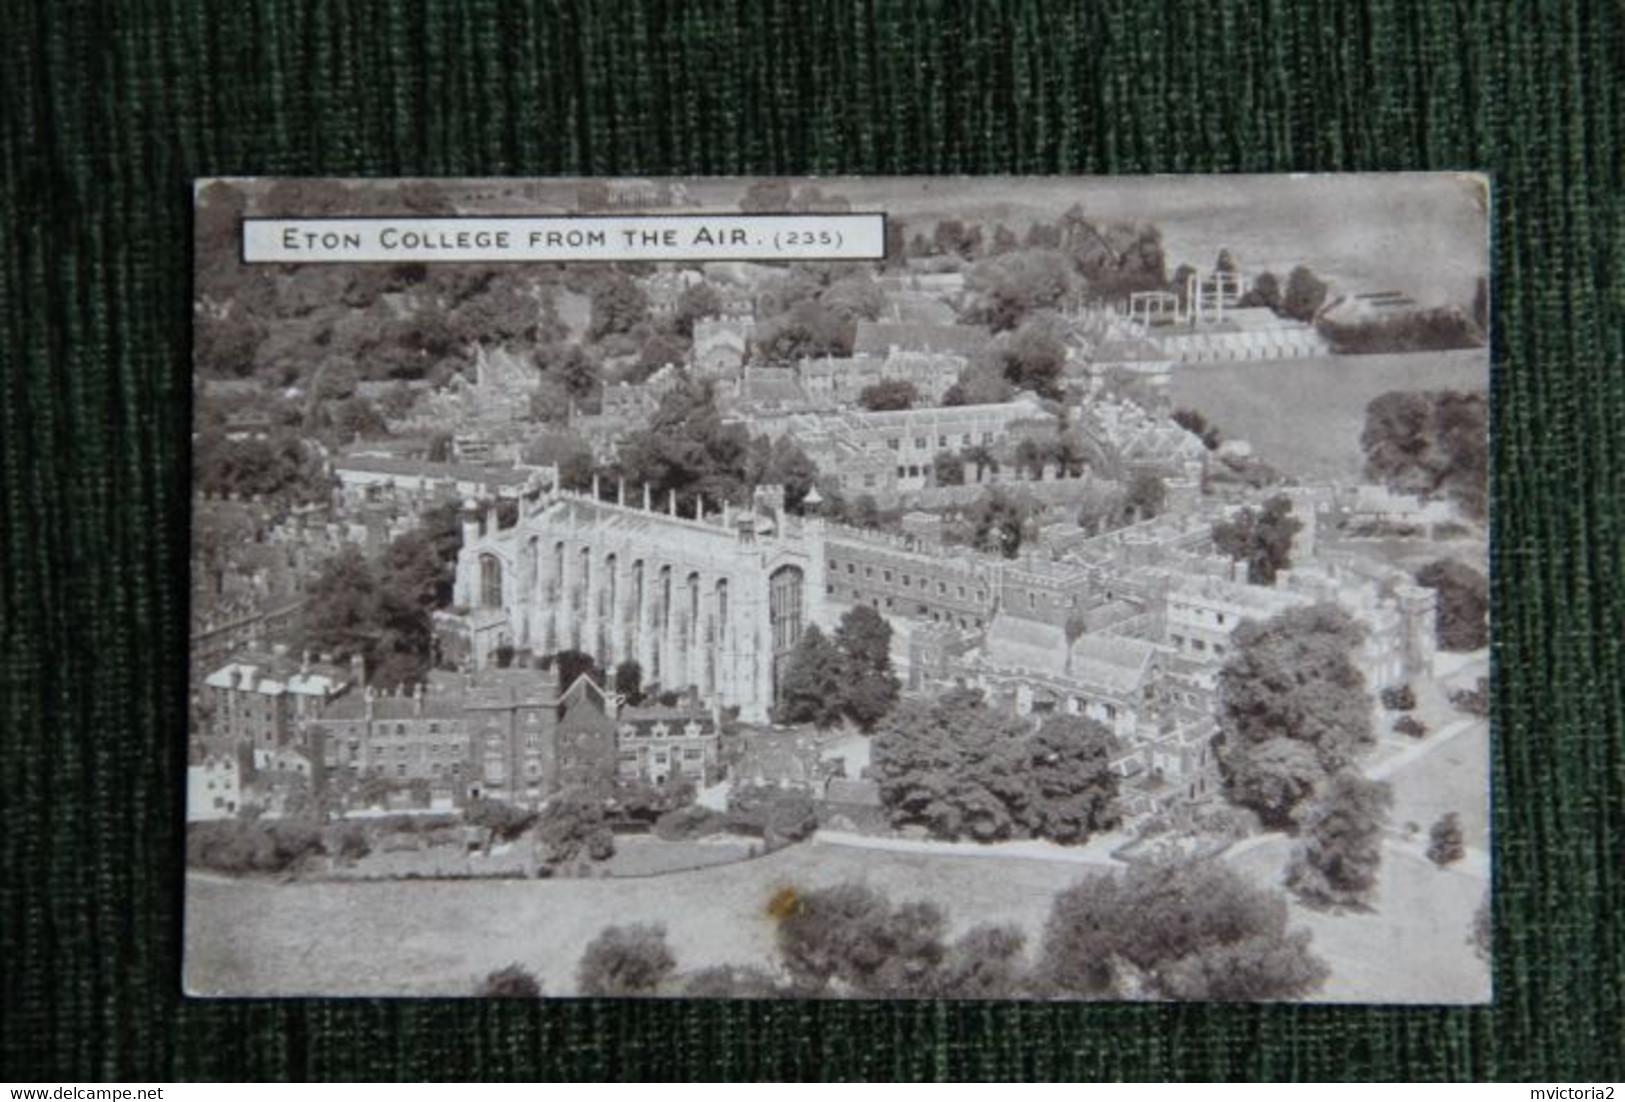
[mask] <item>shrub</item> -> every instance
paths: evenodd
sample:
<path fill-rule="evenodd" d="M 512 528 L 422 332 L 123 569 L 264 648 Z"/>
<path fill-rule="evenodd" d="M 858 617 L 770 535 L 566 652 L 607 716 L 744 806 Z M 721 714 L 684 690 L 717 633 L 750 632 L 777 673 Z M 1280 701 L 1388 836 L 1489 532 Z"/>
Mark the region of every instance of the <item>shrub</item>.
<path fill-rule="evenodd" d="M 1466 855 L 1464 834 L 1459 815 L 1453 811 L 1441 817 L 1431 828 L 1429 845 L 1426 854 L 1429 860 L 1441 868 L 1462 860 Z"/>
<path fill-rule="evenodd" d="M 1384 708 L 1390 711 L 1408 712 L 1416 708 L 1416 700 L 1413 690 L 1409 684 L 1385 688 L 1381 692 L 1381 701 Z"/>
<path fill-rule="evenodd" d="M 1469 715 L 1481 718 L 1487 717 L 1489 712 L 1489 703 L 1487 679 L 1480 676 L 1474 689 L 1468 690 L 1456 690 L 1449 695 L 1450 703 L 1459 710 Z"/>
<path fill-rule="evenodd" d="M 351 861 L 366 857 L 372 851 L 371 843 L 365 830 L 358 822 L 342 822 L 331 826 L 325 831 L 322 842 L 323 848 L 327 855 L 337 859 Z"/>
<path fill-rule="evenodd" d="M 1311 953 L 1308 932 L 1288 930 L 1289 909 L 1280 894 L 1259 888 L 1221 862 L 1150 862 L 1133 864 L 1127 871 L 1092 874 L 1056 897 L 1045 930 L 1038 976 L 1053 992 L 1087 998 L 1254 1000 L 1301 998 L 1316 991 L 1328 975 L 1325 965 Z"/>
<path fill-rule="evenodd" d="M 727 820 L 729 828 L 745 833 L 761 834 L 770 849 L 806 838 L 817 829 L 816 808 L 810 795 L 805 791 L 763 785 L 737 787 L 730 793 Z"/>
<path fill-rule="evenodd" d="M 592 832 L 589 836 L 586 843 L 586 851 L 589 858 L 594 861 L 606 861 L 614 856 L 616 849 L 613 832 L 608 827 L 600 827 Z"/>
<path fill-rule="evenodd" d="M 578 993 L 584 996 L 620 996 L 653 994 L 675 970 L 676 961 L 667 944 L 665 927 L 657 925 L 608 926 L 588 945 L 579 963 L 577 978 Z"/>
<path fill-rule="evenodd" d="M 307 859 L 323 850 L 322 830 L 315 825 L 291 820 L 259 821 L 222 820 L 191 825 L 188 830 L 187 855 L 189 865 L 231 873 L 279 873 L 295 868 Z"/>
<path fill-rule="evenodd" d="M 668 812 L 657 819 L 654 825 L 654 834 L 665 841 L 689 840 L 711 836 L 722 832 L 727 826 L 727 816 L 708 808 L 693 805 Z"/>
<path fill-rule="evenodd" d="M 1403 715 L 1394 723 L 1392 728 L 1394 732 L 1418 739 L 1425 737 L 1429 730 L 1426 724 L 1409 715 Z"/>
<path fill-rule="evenodd" d="M 535 976 L 517 964 L 513 963 L 491 972 L 476 985 L 474 993 L 476 997 L 499 998 L 539 998 L 542 994 L 542 986 Z"/>

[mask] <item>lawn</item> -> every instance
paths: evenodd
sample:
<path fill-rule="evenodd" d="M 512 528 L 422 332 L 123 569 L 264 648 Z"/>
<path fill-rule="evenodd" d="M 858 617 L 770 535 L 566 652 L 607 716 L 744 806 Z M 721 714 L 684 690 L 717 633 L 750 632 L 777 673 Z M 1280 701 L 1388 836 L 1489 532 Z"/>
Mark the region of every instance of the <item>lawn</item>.
<path fill-rule="evenodd" d="M 1386 845 L 1375 905 L 1370 912 L 1328 913 L 1292 904 L 1292 925 L 1312 931 L 1314 952 L 1328 963 L 1333 973 L 1318 998 L 1330 1002 L 1470 1003 L 1487 1001 L 1490 996 L 1490 971 L 1468 943 L 1473 917 L 1487 887 L 1484 879 L 1461 867 L 1439 869 L 1417 854 L 1415 847 L 1393 842 Z M 1232 865 L 1262 885 L 1278 887 L 1293 841 L 1280 835 L 1233 858 Z"/>
<path fill-rule="evenodd" d="M 1482 389 L 1488 386 L 1488 357 L 1484 350 L 1364 356 L 1328 356 L 1314 359 L 1242 363 L 1200 363 L 1175 365 L 1170 393 L 1175 407 L 1198 410 L 1228 438 L 1250 441 L 1259 457 L 1286 474 L 1303 481 L 1359 481 L 1364 461 L 1359 441 L 1367 406 L 1374 397 L 1391 390 Z"/>
<path fill-rule="evenodd" d="M 1445 742 L 1428 749 L 1389 778 L 1396 799 L 1390 822 L 1400 827 L 1409 822 L 1416 823 L 1423 834 L 1445 813 L 1454 811 L 1460 815 L 1467 845 L 1482 850 L 1488 850 L 1490 769 L 1487 725 L 1479 722 Z"/>
<path fill-rule="evenodd" d="M 535 881 L 300 882 L 238 881 L 195 875 L 188 877 L 186 987 L 195 994 L 246 995 L 455 995 L 467 993 L 479 976 L 515 960 L 538 974 L 549 994 L 572 992 L 574 967 L 584 947 L 607 923 L 662 922 L 683 971 L 714 964 L 763 962 L 770 958 L 774 933 L 766 905 L 780 889 L 808 889 L 856 879 L 888 892 L 895 900 L 930 899 L 943 903 L 959 931 L 979 922 L 1014 922 L 1036 938 L 1055 893 L 1074 882 L 1082 870 L 1039 860 L 959 857 L 861 850 L 811 842 L 754 860 L 651 878 Z"/>

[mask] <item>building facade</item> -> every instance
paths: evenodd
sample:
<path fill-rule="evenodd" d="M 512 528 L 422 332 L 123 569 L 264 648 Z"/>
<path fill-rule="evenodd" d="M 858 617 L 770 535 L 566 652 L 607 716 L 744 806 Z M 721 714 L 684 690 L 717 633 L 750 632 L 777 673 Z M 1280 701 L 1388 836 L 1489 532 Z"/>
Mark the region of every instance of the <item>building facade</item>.
<path fill-rule="evenodd" d="M 826 627 L 824 526 L 818 519 L 797 517 L 767 506 L 695 517 L 679 515 L 673 498 L 662 512 L 645 496 L 641 504 L 627 502 L 623 487 L 616 500 L 558 490 L 534 490 L 522 500 L 516 522 L 503 527 L 493 506 L 465 505 L 453 609 L 436 617 L 444 648 L 473 669 L 489 667 L 503 648 L 543 655 L 571 649 L 587 652 L 607 668 L 635 660 L 645 683 L 669 691 L 697 691 L 704 701 L 737 708 L 746 719 L 765 719 L 775 698 L 775 686 L 804 628 L 814 622 Z"/>

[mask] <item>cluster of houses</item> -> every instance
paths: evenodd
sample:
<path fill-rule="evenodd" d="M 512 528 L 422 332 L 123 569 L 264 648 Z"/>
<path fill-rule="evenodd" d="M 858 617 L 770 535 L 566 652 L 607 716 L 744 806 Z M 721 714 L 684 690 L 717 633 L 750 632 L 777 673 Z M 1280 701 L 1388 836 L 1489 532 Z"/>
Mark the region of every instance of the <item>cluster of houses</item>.
<path fill-rule="evenodd" d="M 254 566 L 209 595 L 194 631 L 195 710 L 190 818 L 288 811 L 312 797 L 342 813 L 380 805 L 453 809 L 487 797 L 533 805 L 582 777 L 714 783 L 726 772 L 724 711 L 765 726 L 794 644 L 812 623 L 831 631 L 845 610 L 867 604 L 894 625 L 893 660 L 909 692 L 972 688 L 1019 715 L 1087 714 L 1119 735 L 1126 810 L 1133 816 L 1206 795 L 1217 782 L 1211 751 L 1217 677 L 1241 624 L 1314 602 L 1338 602 L 1367 629 L 1360 664 L 1374 689 L 1402 684 L 1431 670 L 1434 596 L 1391 569 L 1317 547 L 1317 523 L 1333 511 L 1439 520 L 1426 505 L 1370 491 L 1289 490 L 1301 522 L 1293 565 L 1272 587 L 1249 585 L 1212 544 L 1212 528 L 1241 502 L 1201 494 L 1212 456 L 1200 439 L 1111 384 L 1126 376 L 1156 393 L 1178 363 L 1320 355 L 1314 329 L 1241 306 L 1229 281 L 1194 288 L 1190 317 L 1156 291 L 1127 312 L 1082 307 L 1066 317 L 1065 405 L 1023 394 L 1008 402 L 943 407 L 942 398 L 993 338 L 988 329 L 955 321 L 965 290 L 962 274 L 910 270 L 885 276 L 891 317 L 857 323 L 852 355 L 756 364 L 752 265 L 706 273 L 722 291 L 722 313 L 694 321 L 691 356 L 636 384 L 609 384 L 585 433 L 604 459 L 686 374 L 714 381 L 725 415 L 762 435 L 791 438 L 846 495 L 909 508 L 901 534 L 850 527 L 788 513 L 771 493 L 745 510 L 679 517 L 672 504 L 563 491 L 556 470 L 522 463 L 537 372 L 520 355 L 480 348 L 471 375 L 422 392 L 398 428 L 406 438 L 453 432 L 449 457 L 385 441 L 330 456 L 333 501 L 256 524 Z M 286 646 L 303 598 L 289 584 L 347 545 L 378 551 L 434 503 L 463 505 L 455 603 L 435 616 L 444 668 L 403 693 L 377 692 L 360 668 L 292 657 Z M 819 765 L 816 744 L 790 744 L 764 726 L 735 749 L 731 777 L 806 785 L 854 810 L 875 807 L 873 784 Z M 943 545 L 944 522 L 995 483 L 1015 480 L 1040 506 L 1036 537 L 1016 559 Z M 1095 532 L 1077 522 L 1079 496 L 1121 488 L 1139 472 L 1157 475 L 1167 492 L 1162 516 Z M 630 704 L 585 674 L 567 685 L 533 657 L 582 649 L 607 668 L 632 660 L 674 705 Z M 642 278 L 657 312 L 672 309 L 699 273 L 661 270 Z M 860 409 L 863 392 L 885 382 L 912 386 L 913 409 Z M 1080 470 L 1054 457 L 1062 433 L 1083 461 Z M 944 454 L 963 465 L 959 479 L 945 485 L 937 468 Z M 253 510 L 255 503 L 205 502 L 205 508 Z"/>

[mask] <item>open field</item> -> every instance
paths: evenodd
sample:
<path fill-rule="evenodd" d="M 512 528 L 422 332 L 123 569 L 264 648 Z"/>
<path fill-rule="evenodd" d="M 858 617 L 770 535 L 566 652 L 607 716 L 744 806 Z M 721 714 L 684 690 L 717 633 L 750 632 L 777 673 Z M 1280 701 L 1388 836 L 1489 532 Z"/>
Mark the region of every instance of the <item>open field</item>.
<path fill-rule="evenodd" d="M 606 924 L 644 922 L 664 923 L 683 971 L 715 964 L 764 962 L 772 952 L 773 922 L 765 910 L 771 897 L 782 888 L 809 889 L 857 879 L 885 891 L 895 900 L 930 899 L 944 903 L 956 930 L 982 922 L 1015 922 L 1036 938 L 1054 895 L 1085 873 L 1076 866 L 1036 860 L 957 857 L 850 849 L 811 842 L 751 861 L 652 878 L 533 881 L 298 882 L 236 881 L 194 874 L 188 878 L 186 988 L 195 994 L 356 995 L 467 995 L 478 977 L 515 960 L 538 974 L 549 994 L 572 992 L 574 967 L 584 947 Z"/>
<path fill-rule="evenodd" d="M 1433 822 L 1449 811 L 1460 815 L 1466 844 L 1483 851 L 1489 849 L 1489 807 L 1490 769 L 1488 727 L 1478 721 L 1456 736 L 1434 746 L 1425 741 L 1423 753 L 1389 778 L 1396 798 L 1391 821 L 1396 827 L 1412 821 L 1419 825 L 1424 839 Z"/>
<path fill-rule="evenodd" d="M 488 971 L 516 961 L 538 974 L 549 994 L 571 993 L 575 965 L 585 945 L 608 923 L 662 922 L 683 972 L 719 963 L 762 963 L 771 958 L 774 932 L 766 904 L 781 888 L 810 889 L 850 879 L 869 883 L 898 901 L 929 898 L 945 905 L 956 933 L 982 921 L 1014 923 L 1036 944 L 1054 895 L 1090 872 L 1080 865 L 1033 859 L 971 857 L 843 847 L 812 842 L 751 861 L 652 878 L 539 881 L 291 882 L 239 881 L 194 874 L 188 880 L 186 988 L 199 995 L 462 995 Z M 1483 884 L 1464 870 L 1438 871 L 1408 849 L 1393 846 L 1384 874 L 1382 913 L 1333 917 L 1294 907 L 1294 924 L 1314 930 L 1316 949 L 1336 971 L 1322 997 L 1334 1001 L 1470 1001 L 1482 995 L 1485 971 L 1463 942 Z M 1277 886 L 1289 839 L 1268 839 L 1236 859 L 1237 866 L 1263 883 Z"/>
<path fill-rule="evenodd" d="M 1376 902 L 1371 912 L 1325 913 L 1291 902 L 1292 926 L 1312 931 L 1314 951 L 1331 967 L 1332 974 L 1317 999 L 1329 1002 L 1401 1002 L 1455 1004 L 1488 1001 L 1491 992 L 1489 964 L 1479 959 L 1468 942 L 1473 917 L 1487 887 L 1485 879 L 1462 867 L 1438 868 L 1419 855 L 1415 847 L 1391 842 L 1385 846 Z M 1232 859 L 1232 865 L 1262 885 L 1278 888 L 1294 840 L 1278 836 Z"/>
<path fill-rule="evenodd" d="M 1360 480 L 1364 459 L 1360 443 L 1367 405 L 1375 397 L 1390 390 L 1483 389 L 1489 384 L 1486 350 L 1365 356 L 1329 356 L 1311 359 L 1240 363 L 1176 364 L 1170 386 L 1174 407 L 1198 410 L 1228 438 L 1248 440 L 1262 459 L 1303 482 Z"/>

